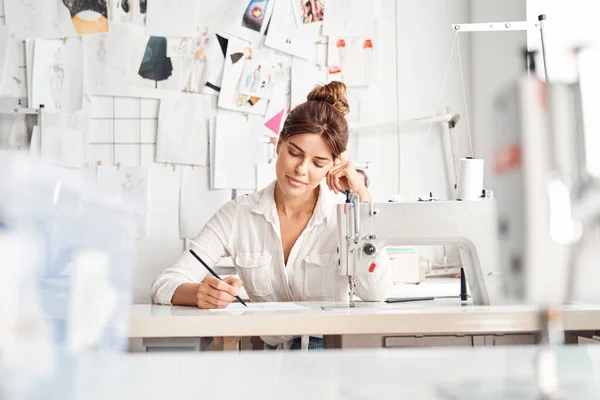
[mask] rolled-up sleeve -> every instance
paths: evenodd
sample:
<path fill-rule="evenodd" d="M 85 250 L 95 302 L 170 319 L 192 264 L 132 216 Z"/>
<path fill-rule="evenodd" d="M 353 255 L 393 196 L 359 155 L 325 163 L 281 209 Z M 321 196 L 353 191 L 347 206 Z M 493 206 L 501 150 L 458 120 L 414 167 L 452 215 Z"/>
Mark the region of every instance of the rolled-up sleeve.
<path fill-rule="evenodd" d="M 209 220 L 196 238 L 190 242 L 188 248 L 173 265 L 162 272 L 153 283 L 151 291 L 153 303 L 170 305 L 175 290 L 183 283 L 197 283 L 202 281 L 207 273 L 206 268 L 200 264 L 188 250 L 193 249 L 208 266 L 214 267 L 221 258 L 230 255 L 232 238 L 236 222 L 236 202 L 233 200 L 226 204 Z"/>
<path fill-rule="evenodd" d="M 390 261 L 386 251 L 385 250 L 380 252 L 379 256 L 375 260 L 376 266 L 373 273 L 365 276 L 356 276 L 355 281 L 356 295 L 364 301 L 383 301 L 388 296 L 393 284 L 391 273 Z"/>

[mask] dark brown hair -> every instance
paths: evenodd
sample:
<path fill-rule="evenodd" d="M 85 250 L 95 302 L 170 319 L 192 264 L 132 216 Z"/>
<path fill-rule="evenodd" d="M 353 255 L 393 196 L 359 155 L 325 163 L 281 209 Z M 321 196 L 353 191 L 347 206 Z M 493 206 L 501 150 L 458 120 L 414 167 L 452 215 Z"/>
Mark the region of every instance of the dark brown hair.
<path fill-rule="evenodd" d="M 346 98 L 346 86 L 343 82 L 334 81 L 326 85 L 320 85 L 316 87 L 308 94 L 306 102 L 299 105 L 292 110 L 286 119 L 279 139 L 281 143 L 296 135 L 309 133 L 320 135 L 327 144 L 332 153 L 334 159 L 340 156 L 346 149 L 348 141 L 348 125 L 345 116 L 350 110 Z"/>

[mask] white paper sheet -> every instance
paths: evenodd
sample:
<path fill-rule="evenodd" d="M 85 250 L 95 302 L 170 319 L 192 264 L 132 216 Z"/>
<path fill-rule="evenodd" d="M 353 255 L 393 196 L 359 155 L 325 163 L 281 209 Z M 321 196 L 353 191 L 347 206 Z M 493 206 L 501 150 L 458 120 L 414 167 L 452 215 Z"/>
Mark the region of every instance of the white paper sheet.
<path fill-rule="evenodd" d="M 27 102 L 28 106 L 31 106 L 33 99 L 32 95 L 33 77 L 33 64 L 34 50 L 35 40 L 29 39 L 25 41 L 25 47 L 26 69 L 26 76 L 27 98 Z"/>
<path fill-rule="evenodd" d="M 136 212 L 137 230 L 138 239 L 144 239 L 147 235 L 148 186 L 148 181 L 150 178 L 148 168 L 142 167 L 123 167 L 119 168 L 112 166 L 99 166 L 97 169 L 97 180 L 98 184 L 112 195 L 116 196 L 116 200 L 130 207 Z"/>
<path fill-rule="evenodd" d="M 115 94 L 122 94 L 125 88 L 129 87 L 130 61 L 130 45 L 131 29 L 126 25 L 122 25 L 114 24 L 109 33 L 101 35 L 88 35 L 82 38 L 84 66 L 84 85 L 87 92 L 93 94 L 97 93 L 104 94 L 109 90 L 113 90 Z"/>
<path fill-rule="evenodd" d="M 305 102 L 308 94 L 316 85 L 327 83 L 327 67 L 326 63 L 327 53 L 327 45 L 316 45 L 316 51 L 317 55 L 316 62 L 309 62 L 295 57 L 292 61 L 291 98 L 291 107 L 292 109 L 298 105 Z"/>
<path fill-rule="evenodd" d="M 10 32 L 7 26 L 0 26 L 0 82 L 4 81 L 5 72 L 8 64 L 9 50 Z M 0 95 L 3 95 L 2 85 L 0 87 Z"/>
<path fill-rule="evenodd" d="M 161 101 L 159 113 L 156 155 L 156 161 L 162 162 L 203 166 L 207 165 L 209 133 L 209 119 L 216 115 L 216 100 L 213 96 L 197 94 L 182 94 L 176 99 L 165 99 Z"/>
<path fill-rule="evenodd" d="M 346 118 L 350 126 L 351 127 L 369 124 L 373 123 L 372 118 L 372 106 L 376 104 L 376 100 L 367 87 L 353 87 L 348 89 L 346 95 L 350 111 L 347 115 Z"/>
<path fill-rule="evenodd" d="M 196 0 L 153 0 L 148 2 L 146 22 L 146 34 L 152 36 L 187 37 L 196 37 L 196 27 L 199 13 L 202 3 Z"/>
<path fill-rule="evenodd" d="M 296 16 L 292 8 L 292 2 L 287 0 L 285 1 L 277 1 L 273 13 L 265 41 L 265 45 L 294 56 L 313 61 L 315 57 L 315 43 L 319 41 L 327 41 L 324 37 L 320 36 L 320 28 L 319 24 L 310 24 L 304 27 L 299 28 L 296 23 Z M 291 0 L 295 2 L 301 0 Z"/>
<path fill-rule="evenodd" d="M 112 4 L 111 8 L 110 19 L 112 23 L 133 24 L 141 26 L 145 26 L 146 14 L 146 8 L 147 0 L 114 0 L 110 2 Z M 142 7 L 142 2 L 144 3 L 144 7 Z M 110 27 L 112 29 L 114 25 Z"/>
<path fill-rule="evenodd" d="M 216 125 L 214 167 L 214 187 L 221 189 L 254 189 L 256 184 L 256 164 L 265 162 L 264 158 L 263 127 L 263 121 L 262 117 L 251 115 L 247 118 L 243 114 L 218 110 Z"/>
<path fill-rule="evenodd" d="M 107 32 L 109 30 L 107 0 L 85 0 L 74 2 L 66 2 L 62 0 L 5 0 L 6 25 L 12 27 L 18 39 L 35 38 L 58 38 Z"/>
<path fill-rule="evenodd" d="M 22 67 L 22 60 L 23 42 L 12 37 L 10 31 L 7 27 L 0 27 L 0 71 L 3 75 L 0 75 L 0 96 L 24 98 L 27 96 L 26 88 L 25 75 Z"/>
<path fill-rule="evenodd" d="M 32 158 L 39 159 L 41 156 L 41 139 L 39 125 L 38 127 L 37 125 L 33 127 L 30 144 L 29 149 L 29 154 Z"/>
<path fill-rule="evenodd" d="M 376 39 L 372 38 L 344 38 L 331 36 L 328 45 L 328 50 L 327 63 L 329 67 L 329 81 L 338 80 L 343 82 L 348 86 L 364 86 L 376 84 L 378 80 L 377 58 L 378 54 L 378 43 Z"/>
<path fill-rule="evenodd" d="M 82 168 L 84 161 L 84 144 L 83 133 L 76 129 L 49 127 L 44 127 L 41 143 L 41 157 L 43 163 L 73 168 Z"/>
<path fill-rule="evenodd" d="M 6 25 L 10 26 L 17 38 L 23 39 L 30 38 L 57 38 L 66 36 L 61 28 L 60 20 L 70 19 L 67 11 L 65 7 L 57 8 L 57 0 L 35 0 L 31 1 L 15 0 L 4 0 L 4 4 L 6 21 Z M 59 15 L 64 15 L 63 10 L 67 15 L 59 20 Z"/>
<path fill-rule="evenodd" d="M 34 52 L 33 79 L 32 94 L 33 98 L 32 107 L 36 108 L 43 104 L 47 110 L 62 110 L 68 112 L 74 112 L 80 110 L 82 106 L 83 76 L 82 61 L 83 56 L 81 43 L 81 39 L 70 39 L 65 42 L 61 40 L 36 40 Z"/>
<path fill-rule="evenodd" d="M 222 84 L 219 99 L 218 106 L 230 110 L 254 114 L 264 115 L 268 104 L 268 100 L 241 94 L 239 91 L 242 73 L 246 62 L 252 55 L 253 51 L 249 43 L 235 38 L 230 38 L 228 42 L 227 55 L 225 61 Z"/>
<path fill-rule="evenodd" d="M 314 0 L 310 1 L 304 0 L 291 0 L 292 5 L 296 19 L 296 22 L 299 28 L 308 27 L 315 25 L 322 25 L 324 17 L 325 7 L 325 0 Z"/>
<path fill-rule="evenodd" d="M 216 30 L 236 37 L 252 43 L 258 44 L 263 40 L 263 36 L 273 9 L 275 0 L 203 0 L 201 13 L 198 21 L 203 25 L 208 26 Z"/>
<path fill-rule="evenodd" d="M 206 167 L 197 167 L 193 168 L 185 166 L 182 170 L 182 180 L 180 196 L 180 237 L 183 239 L 196 237 L 209 219 L 225 204 L 231 200 L 231 190 L 210 190 L 209 169 Z"/>
<path fill-rule="evenodd" d="M 276 166 L 273 162 L 268 164 L 257 164 L 256 169 L 257 169 L 256 190 L 259 191 L 270 185 L 276 178 Z"/>
<path fill-rule="evenodd" d="M 375 2 L 359 0 L 327 0 L 326 4 L 327 12 L 325 12 L 322 30 L 323 35 L 332 36 L 365 38 L 373 36 L 376 25 L 375 14 Z"/>
<path fill-rule="evenodd" d="M 278 302 L 272 302 L 256 303 L 246 302 L 247 307 L 240 303 L 232 303 L 225 308 L 221 309 L 210 309 L 211 312 L 219 312 L 217 313 L 226 312 L 242 312 L 240 313 L 249 312 L 261 312 L 284 311 L 295 311 L 308 310 L 308 307 L 300 305 L 296 303 Z"/>

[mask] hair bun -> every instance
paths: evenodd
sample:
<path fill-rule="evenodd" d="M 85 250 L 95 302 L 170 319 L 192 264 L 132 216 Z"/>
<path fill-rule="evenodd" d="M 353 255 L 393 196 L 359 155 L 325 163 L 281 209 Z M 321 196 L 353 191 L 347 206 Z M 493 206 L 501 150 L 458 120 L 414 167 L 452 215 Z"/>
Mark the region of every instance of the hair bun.
<path fill-rule="evenodd" d="M 347 115 L 349 112 L 349 106 L 346 97 L 346 86 L 344 83 L 337 81 L 333 81 L 328 84 L 316 86 L 307 96 L 307 101 L 321 101 L 326 102 L 332 105 L 343 115 Z"/>

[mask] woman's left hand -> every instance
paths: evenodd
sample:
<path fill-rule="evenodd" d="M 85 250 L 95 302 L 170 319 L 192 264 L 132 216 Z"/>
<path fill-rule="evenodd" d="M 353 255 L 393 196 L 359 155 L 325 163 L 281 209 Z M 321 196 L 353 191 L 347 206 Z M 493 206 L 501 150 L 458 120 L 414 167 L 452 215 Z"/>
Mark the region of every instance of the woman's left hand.
<path fill-rule="evenodd" d="M 337 158 L 334 165 L 329 171 L 326 176 L 328 187 L 337 194 L 344 190 L 350 190 L 358 194 L 360 197 L 361 202 L 370 201 L 370 195 L 365 185 L 363 177 L 358 173 L 351 162 L 346 159 L 343 153 L 338 160 Z"/>

